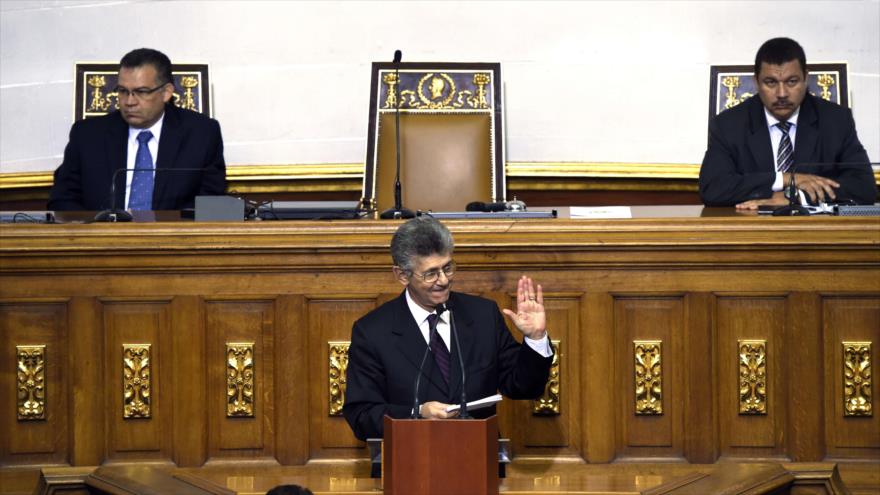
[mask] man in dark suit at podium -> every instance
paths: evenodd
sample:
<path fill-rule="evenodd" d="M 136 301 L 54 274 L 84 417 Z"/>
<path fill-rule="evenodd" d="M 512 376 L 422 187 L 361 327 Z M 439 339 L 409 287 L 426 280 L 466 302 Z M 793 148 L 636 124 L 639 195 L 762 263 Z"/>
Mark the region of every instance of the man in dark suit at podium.
<path fill-rule="evenodd" d="M 756 209 L 760 205 L 786 205 L 788 201 L 783 192 L 794 176 L 796 186 L 814 202 L 852 201 L 869 205 L 876 200 L 877 191 L 868 157 L 857 135 L 851 110 L 811 95 L 807 91 L 807 69 L 804 51 L 796 41 L 786 38 L 775 38 L 764 43 L 757 52 L 754 69 L 759 98 L 752 97 L 715 117 L 709 125 L 709 143 L 701 168 L 699 180 L 700 195 L 704 203 L 711 206 L 736 206 L 741 209 Z M 798 168 L 806 164 L 815 166 Z"/>
<path fill-rule="evenodd" d="M 357 438 L 362 439 L 383 437 L 383 417 L 408 418 L 415 415 L 431 419 L 454 418 L 459 412 L 447 413 L 447 407 L 461 401 L 461 373 L 458 351 L 460 347 L 466 374 L 467 400 L 471 401 L 493 395 L 499 391 L 513 399 L 536 399 L 542 394 L 548 377 L 553 351 L 547 335 L 542 287 L 524 275 L 518 282 L 516 311 L 504 310 L 524 337 L 522 345 L 512 337 L 496 304 L 488 299 L 451 291 L 455 268 L 452 236 L 445 226 L 429 216 L 421 216 L 403 223 L 394 234 L 391 244 L 394 276 L 405 288 L 402 294 L 359 319 L 353 326 L 347 372 L 347 386 L 343 413 Z M 419 411 L 413 411 L 416 398 L 415 385 L 421 362 L 430 342 L 432 351 L 425 361 L 418 392 Z M 485 418 L 495 413 L 495 406 L 472 411 L 472 417 Z M 460 346 L 454 342 L 451 331 L 453 320 Z M 437 311 L 443 304 L 449 309 Z"/>
<path fill-rule="evenodd" d="M 159 51 L 141 47 L 127 54 L 121 59 L 117 89 L 119 110 L 104 116 L 78 121 L 72 126 L 63 161 L 56 171 L 48 205 L 50 210 L 104 210 L 114 205 L 131 210 L 177 210 L 193 206 L 195 195 L 223 195 L 226 187 L 223 145 L 219 122 L 195 112 L 177 107 L 170 102 L 174 91 L 170 59 Z M 118 169 L 145 169 L 117 174 L 115 203 L 110 196 L 111 182 Z M 202 171 L 179 170 L 197 168 Z"/>

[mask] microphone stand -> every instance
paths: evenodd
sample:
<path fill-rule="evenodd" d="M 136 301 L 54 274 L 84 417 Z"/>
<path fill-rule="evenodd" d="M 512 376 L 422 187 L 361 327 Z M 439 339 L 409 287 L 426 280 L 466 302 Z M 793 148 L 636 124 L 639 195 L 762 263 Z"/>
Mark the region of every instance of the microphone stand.
<path fill-rule="evenodd" d="M 110 189 L 111 199 L 111 204 L 110 209 L 103 210 L 96 214 L 94 221 L 97 222 L 128 222 L 132 221 L 133 217 L 131 213 L 123 209 L 118 209 L 116 206 L 116 183 L 119 173 L 129 169 L 121 168 L 113 172 Z"/>
<path fill-rule="evenodd" d="M 789 204 L 773 211 L 772 216 L 809 216 L 810 214 L 809 210 L 803 206 L 799 204 L 799 199 L 798 188 L 796 187 L 795 174 L 795 167 L 793 166 L 790 173 L 790 178 L 788 188 L 788 194 Z"/>
<path fill-rule="evenodd" d="M 462 353 L 458 337 L 454 320 L 454 315 L 450 313 L 450 323 L 452 334 L 452 338 L 455 342 L 461 373 L 461 386 L 462 386 L 460 403 L 459 416 L 460 419 L 470 419 L 471 417 L 467 411 L 466 388 L 465 368 L 463 360 Z M 447 303 L 446 308 L 450 309 L 451 305 Z"/>
<path fill-rule="evenodd" d="M 399 75 L 399 67 L 402 55 L 400 50 L 396 50 L 394 56 L 394 61 L 395 76 L 397 83 L 395 86 L 395 117 L 396 151 L 396 178 L 394 186 L 394 196 L 395 202 L 393 208 L 383 211 L 380 215 L 380 219 L 407 219 L 414 218 L 415 214 L 411 210 L 407 209 L 402 206 L 401 192 L 400 171 L 400 91 L 401 81 Z"/>

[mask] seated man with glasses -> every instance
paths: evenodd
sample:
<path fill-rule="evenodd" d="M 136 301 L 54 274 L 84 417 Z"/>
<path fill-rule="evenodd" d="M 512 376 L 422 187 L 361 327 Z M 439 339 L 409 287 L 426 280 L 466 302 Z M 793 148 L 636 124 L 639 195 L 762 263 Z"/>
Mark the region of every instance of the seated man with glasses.
<path fill-rule="evenodd" d="M 390 242 L 394 276 L 405 288 L 400 296 L 365 315 L 354 324 L 352 331 L 343 414 L 358 439 L 383 437 L 383 417 L 402 418 L 450 418 L 458 415 L 458 411 L 447 412 L 447 406 L 460 404 L 462 392 L 460 351 L 465 371 L 467 401 L 474 401 L 500 392 L 511 399 L 536 399 L 543 393 L 554 353 L 547 335 L 542 287 L 524 275 L 518 282 L 516 311 L 503 310 L 524 337 L 521 345 L 512 336 L 497 305 L 491 300 L 451 291 L 456 266 L 453 260 L 453 239 L 448 229 L 433 217 L 421 216 L 408 221 L 399 227 Z M 496 413 L 494 406 L 472 411 L 472 417 L 484 418 Z M 418 391 L 415 386 L 421 369 Z"/>
<path fill-rule="evenodd" d="M 226 185 L 222 138 L 219 123 L 201 114 L 174 106 L 171 101 L 174 90 L 170 60 L 162 53 L 153 49 L 141 48 L 130 52 L 121 59 L 117 89 L 119 109 L 107 115 L 77 122 L 72 127 L 62 163 L 55 172 L 48 207 L 52 210 L 104 210 L 114 206 L 130 210 L 177 210 L 192 207 L 196 195 L 221 195 L 225 193 Z M 111 182 L 116 179 L 116 199 L 111 198 Z"/>

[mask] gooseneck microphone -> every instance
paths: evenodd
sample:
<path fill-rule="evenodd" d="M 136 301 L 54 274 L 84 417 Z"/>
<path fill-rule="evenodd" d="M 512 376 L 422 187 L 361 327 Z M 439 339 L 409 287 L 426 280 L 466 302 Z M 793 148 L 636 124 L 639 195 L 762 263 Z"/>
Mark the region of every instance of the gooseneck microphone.
<path fill-rule="evenodd" d="M 414 405 L 410 415 L 411 419 L 415 419 L 420 417 L 419 405 L 420 406 L 419 396 L 420 380 L 423 374 L 424 366 L 428 355 L 432 352 L 431 345 L 436 328 L 437 324 L 442 313 L 446 310 L 445 306 L 441 304 L 436 309 L 437 320 L 435 320 L 435 324 L 429 326 L 428 344 L 421 360 L 415 382 L 414 391 Z"/>
<path fill-rule="evenodd" d="M 451 334 L 452 338 L 455 342 L 458 359 L 461 371 L 461 387 L 460 410 L 459 418 L 464 419 L 470 419 L 467 409 L 466 388 L 466 376 L 462 353 L 456 328 L 454 319 L 454 315 L 450 314 L 450 318 Z M 438 308 L 438 314 L 446 310 L 452 310 L 453 305 L 450 299 L 446 304 L 441 304 Z"/>
<path fill-rule="evenodd" d="M 789 204 L 773 211 L 772 216 L 801 216 L 810 215 L 809 210 L 800 204 L 799 195 L 799 191 L 796 185 L 795 173 L 796 169 L 796 165 L 793 163 L 789 173 L 790 178 L 786 195 L 789 200 Z"/>
<path fill-rule="evenodd" d="M 189 173 L 196 172 L 202 173 L 205 170 L 201 168 L 158 168 L 153 167 L 149 168 L 120 168 L 115 170 L 111 179 L 110 189 L 111 203 L 109 209 L 103 210 L 96 215 L 94 221 L 99 222 L 128 222 L 132 220 L 132 214 L 124 209 L 117 208 L 116 201 L 116 183 L 120 173 L 131 171 L 134 172 L 155 172 L 156 174 L 168 172 L 170 173 L 185 172 Z"/>
<path fill-rule="evenodd" d="M 394 187 L 394 207 L 383 211 L 380 215 L 380 219 L 405 219 L 414 218 L 415 214 L 411 210 L 407 209 L 402 206 L 402 188 L 400 180 L 400 160 L 401 156 L 400 147 L 400 93 L 401 81 L 399 75 L 399 67 L 403 53 L 399 50 L 395 50 L 393 62 L 397 84 L 395 86 L 395 133 L 396 155 L 396 177 Z"/>

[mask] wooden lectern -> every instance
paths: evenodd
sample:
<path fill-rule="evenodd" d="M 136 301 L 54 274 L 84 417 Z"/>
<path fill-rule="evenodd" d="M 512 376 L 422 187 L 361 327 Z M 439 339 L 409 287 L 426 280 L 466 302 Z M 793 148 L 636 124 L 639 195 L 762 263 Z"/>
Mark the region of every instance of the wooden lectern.
<path fill-rule="evenodd" d="M 498 429 L 496 416 L 485 419 L 418 420 L 408 419 L 393 419 L 387 416 L 384 418 L 383 481 L 384 494 L 395 495 L 428 494 L 497 494 L 499 490 L 498 465 Z"/>

